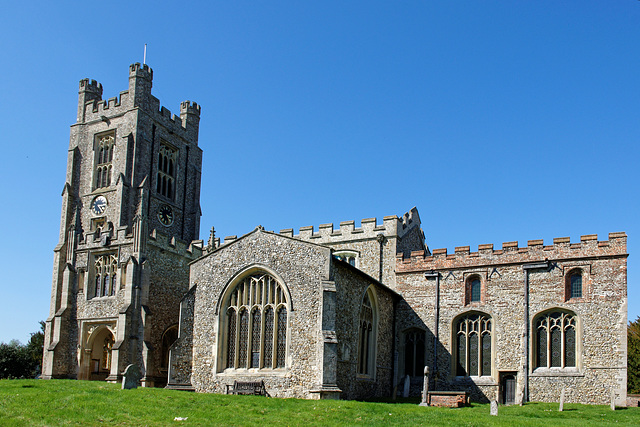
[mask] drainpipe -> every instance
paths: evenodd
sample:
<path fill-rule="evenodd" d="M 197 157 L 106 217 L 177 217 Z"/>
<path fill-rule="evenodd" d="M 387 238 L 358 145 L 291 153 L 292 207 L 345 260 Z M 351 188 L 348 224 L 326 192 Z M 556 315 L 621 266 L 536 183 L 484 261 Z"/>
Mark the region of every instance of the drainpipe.
<path fill-rule="evenodd" d="M 382 283 L 383 281 L 383 258 L 384 244 L 386 239 L 383 233 L 381 233 L 376 236 L 376 238 L 380 245 L 379 262 L 379 282 Z"/>
<path fill-rule="evenodd" d="M 432 271 L 423 274 L 426 279 L 436 279 L 436 289 L 434 305 L 435 311 L 434 331 L 433 350 L 433 372 L 434 378 L 438 375 L 437 364 L 437 350 L 439 342 L 439 308 L 440 286 L 440 273 Z M 435 389 L 435 383 L 434 386 Z"/>
<path fill-rule="evenodd" d="M 524 384 L 522 402 L 529 401 L 529 373 L 530 335 L 529 326 L 530 328 L 529 313 L 529 270 L 549 269 L 549 260 L 543 262 L 525 264 L 522 266 L 524 273 L 524 300 L 525 304 L 524 315 L 524 336 L 525 342 L 523 351 L 524 361 Z"/>

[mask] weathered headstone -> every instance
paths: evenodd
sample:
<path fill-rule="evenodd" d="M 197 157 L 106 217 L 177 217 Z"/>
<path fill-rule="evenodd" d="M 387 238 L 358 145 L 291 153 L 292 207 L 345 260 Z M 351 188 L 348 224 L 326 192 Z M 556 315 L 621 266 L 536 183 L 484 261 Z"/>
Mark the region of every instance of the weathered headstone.
<path fill-rule="evenodd" d="M 138 387 L 138 383 L 142 376 L 140 370 L 136 364 L 129 364 L 125 370 L 122 380 L 122 389 L 133 389 Z"/>
<path fill-rule="evenodd" d="M 615 399 L 615 392 L 612 388 L 611 390 L 611 410 L 616 410 Z"/>
<path fill-rule="evenodd" d="M 403 397 L 409 397 L 410 387 L 410 377 L 408 374 L 405 378 L 404 383 L 403 393 Z"/>
<path fill-rule="evenodd" d="M 499 415 L 498 414 L 498 403 L 496 400 L 492 400 L 491 402 L 490 411 L 490 415 L 495 416 Z"/>
<path fill-rule="evenodd" d="M 429 367 L 425 365 L 424 372 L 424 379 L 422 395 L 422 400 L 420 404 L 420 406 L 429 406 L 428 402 L 429 382 Z"/>
<path fill-rule="evenodd" d="M 561 392 L 559 406 L 559 411 L 563 411 L 563 408 L 565 396 L 565 388 L 563 387 Z"/>

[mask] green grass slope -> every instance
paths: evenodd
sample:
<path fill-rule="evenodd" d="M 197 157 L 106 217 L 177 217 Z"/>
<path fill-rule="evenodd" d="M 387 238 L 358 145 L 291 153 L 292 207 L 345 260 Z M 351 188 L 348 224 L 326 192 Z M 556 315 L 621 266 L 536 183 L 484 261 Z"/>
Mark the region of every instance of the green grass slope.
<path fill-rule="evenodd" d="M 61 425 L 223 425 L 227 426 L 278 425 L 286 426 L 313 425 L 445 425 L 468 426 L 512 425 L 525 426 L 548 425 L 640 425 L 640 408 L 620 408 L 614 412 L 607 406 L 565 404 L 565 412 L 558 412 L 558 404 L 532 403 L 522 406 L 500 407 L 498 417 L 489 415 L 489 404 L 474 404 L 470 407 L 457 409 L 420 407 L 414 403 L 381 403 L 350 401 L 320 401 L 270 398 L 254 396 L 234 396 L 193 393 L 160 389 L 139 388 L 132 390 L 121 390 L 119 384 L 63 380 L 0 380 L 0 425 L 54 426 Z M 175 417 L 188 418 L 183 421 L 174 421 Z"/>

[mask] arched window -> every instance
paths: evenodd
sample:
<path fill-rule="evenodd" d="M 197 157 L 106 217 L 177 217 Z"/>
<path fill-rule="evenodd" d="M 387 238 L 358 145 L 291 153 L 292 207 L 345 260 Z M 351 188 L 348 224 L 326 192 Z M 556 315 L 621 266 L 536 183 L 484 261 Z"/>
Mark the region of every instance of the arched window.
<path fill-rule="evenodd" d="M 361 304 L 359 322 L 359 345 L 358 374 L 365 375 L 373 377 L 375 373 L 376 339 L 377 311 L 374 302 L 373 290 L 370 286 L 365 293 Z"/>
<path fill-rule="evenodd" d="M 475 275 L 466 279 L 465 288 L 465 304 L 478 303 L 482 301 L 482 283 L 480 277 Z"/>
<path fill-rule="evenodd" d="M 557 368 L 576 367 L 576 318 L 574 314 L 567 312 L 558 310 L 542 314 L 536 317 L 534 321 L 535 332 L 535 351 L 536 361 L 535 366 L 538 368 Z"/>
<path fill-rule="evenodd" d="M 289 303 L 285 289 L 275 278 L 265 272 L 261 272 L 247 276 L 235 285 L 228 294 L 221 316 L 221 330 L 225 333 L 220 341 L 223 364 L 222 369 L 281 369 L 286 367 L 286 359 Z"/>
<path fill-rule="evenodd" d="M 454 326 L 455 336 L 455 350 L 456 376 L 490 376 L 492 364 L 491 362 L 492 350 L 492 321 L 489 315 L 479 313 L 471 313 L 463 316 L 457 319 Z"/>
<path fill-rule="evenodd" d="M 177 159 L 177 155 L 178 151 L 163 143 L 160 146 L 158 156 L 156 187 L 159 194 L 173 200 L 174 199 L 175 179 L 176 175 L 175 167 Z"/>
<path fill-rule="evenodd" d="M 94 172 L 94 189 L 111 186 L 112 164 L 115 142 L 114 133 L 110 133 L 99 137 L 98 136 L 95 147 L 96 156 Z"/>
<path fill-rule="evenodd" d="M 340 251 L 338 252 L 334 252 L 334 257 L 346 262 L 355 267 L 357 266 L 357 263 L 358 253 L 354 251 Z"/>
<path fill-rule="evenodd" d="M 95 287 L 95 297 L 102 297 L 115 295 L 117 288 L 117 254 L 103 254 L 95 257 L 94 268 L 93 270 Z"/>
<path fill-rule="evenodd" d="M 166 370 L 168 368 L 169 360 L 169 353 L 171 345 L 175 342 L 178 337 L 178 325 L 172 325 L 163 333 L 162 340 L 162 356 L 160 367 L 162 370 Z"/>
<path fill-rule="evenodd" d="M 570 272 L 566 280 L 566 300 L 574 298 L 582 298 L 583 292 L 582 279 L 582 275 L 581 270 L 577 269 Z"/>
<path fill-rule="evenodd" d="M 416 376 L 422 376 L 424 372 L 425 335 L 425 331 L 415 329 L 406 332 L 404 336 L 404 361 L 405 375 Z"/>

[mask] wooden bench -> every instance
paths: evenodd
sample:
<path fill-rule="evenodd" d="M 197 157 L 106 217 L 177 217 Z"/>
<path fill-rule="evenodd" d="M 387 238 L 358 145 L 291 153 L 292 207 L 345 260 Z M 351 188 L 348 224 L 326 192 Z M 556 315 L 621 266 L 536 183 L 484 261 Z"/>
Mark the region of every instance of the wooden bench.
<path fill-rule="evenodd" d="M 266 391 L 263 380 L 259 381 L 234 381 L 234 385 L 226 385 L 226 394 L 243 395 L 259 395 L 266 396 Z"/>

